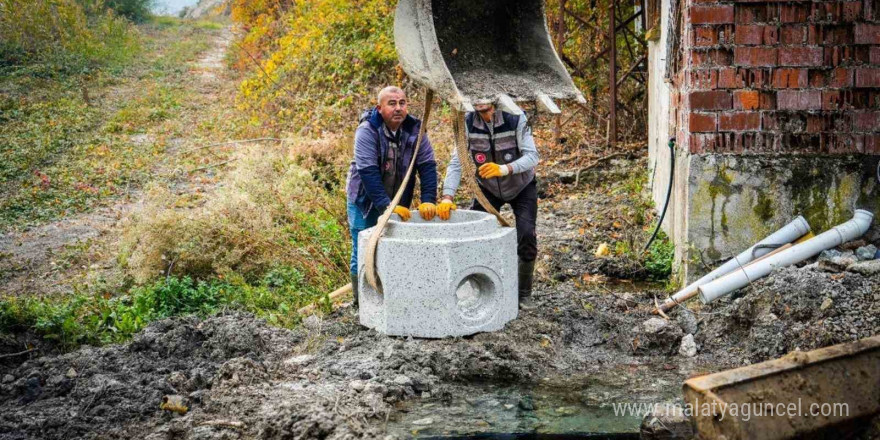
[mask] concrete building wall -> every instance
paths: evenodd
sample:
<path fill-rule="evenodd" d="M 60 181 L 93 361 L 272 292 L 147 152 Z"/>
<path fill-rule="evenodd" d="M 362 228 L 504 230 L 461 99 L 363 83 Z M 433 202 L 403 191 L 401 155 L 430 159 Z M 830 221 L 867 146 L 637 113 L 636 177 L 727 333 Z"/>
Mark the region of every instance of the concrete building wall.
<path fill-rule="evenodd" d="M 669 158 L 660 136 L 676 133 L 679 149 L 673 203 L 665 229 L 673 235 L 682 272 L 688 280 L 741 250 L 801 213 L 818 233 L 851 216 L 855 208 L 868 208 L 879 214 L 880 196 L 874 172 L 880 151 L 880 0 L 780 2 L 772 1 L 684 0 L 681 4 L 680 48 L 678 66 L 670 84 L 662 84 L 666 54 L 670 9 L 666 0 L 662 6 L 661 41 L 649 45 L 650 86 L 649 99 L 649 149 L 653 171 L 653 197 L 658 206 L 664 201 Z"/>
<path fill-rule="evenodd" d="M 669 36 L 667 32 L 661 32 L 658 40 L 648 42 L 648 66 L 649 70 L 648 103 L 649 114 L 648 129 L 648 137 L 651 195 L 658 210 L 662 209 L 666 196 L 669 182 L 670 152 L 668 145 L 669 139 L 675 135 L 677 127 L 675 109 L 672 103 L 674 88 L 673 80 L 667 75 L 668 40 Z M 671 237 L 674 242 L 686 241 L 687 219 L 685 211 L 687 196 L 686 178 L 688 165 L 686 152 L 676 149 L 676 171 L 673 178 L 674 182 L 669 208 L 662 226 L 664 231 Z M 660 16 L 660 29 L 668 29 L 670 17 L 668 13 Z M 662 0 L 660 8 L 663 11 L 671 10 L 671 0 Z M 678 255 L 679 260 L 684 255 Z"/>

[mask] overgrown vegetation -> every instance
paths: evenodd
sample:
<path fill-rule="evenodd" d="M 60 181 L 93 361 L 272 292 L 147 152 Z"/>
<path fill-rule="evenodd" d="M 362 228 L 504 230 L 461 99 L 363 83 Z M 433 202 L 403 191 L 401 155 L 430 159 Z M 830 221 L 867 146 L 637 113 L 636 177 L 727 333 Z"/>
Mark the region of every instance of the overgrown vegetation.
<path fill-rule="evenodd" d="M 658 231 L 658 235 L 647 250 L 642 251 L 654 229 L 657 221 L 651 214 L 655 208 L 647 189 L 648 174 L 643 172 L 635 172 L 626 179 L 614 185 L 612 192 L 625 195 L 632 202 L 633 206 L 625 208 L 624 215 L 615 223 L 625 227 L 614 243 L 614 250 L 615 254 L 638 262 L 643 267 L 648 278 L 653 281 L 667 281 L 672 273 L 675 246 L 663 230 Z"/>
<path fill-rule="evenodd" d="M 138 23 L 148 20 L 151 16 L 151 9 L 156 2 L 153 0 L 103 0 L 105 6 L 114 11 L 118 14 Z M 98 2 L 102 0 L 90 0 L 94 2 Z"/>
<path fill-rule="evenodd" d="M 583 93 L 588 102 L 587 106 L 596 110 L 584 112 L 584 120 L 590 125 L 605 128 L 607 121 L 607 113 L 610 108 L 609 93 L 609 66 L 607 55 L 610 40 L 608 35 L 610 0 L 565 0 L 565 7 L 568 12 L 560 21 L 560 0 L 546 0 L 548 24 L 555 42 L 560 41 L 559 31 L 561 20 L 565 31 L 561 39 L 564 54 L 563 61 L 571 72 L 576 85 Z M 627 26 L 620 25 L 615 40 L 619 79 L 633 68 L 634 76 L 618 84 L 618 125 L 621 138 L 642 141 L 646 133 L 647 121 L 647 112 L 642 110 L 647 106 L 647 47 L 644 42 L 644 28 L 641 15 L 631 21 L 627 20 L 638 12 L 638 2 L 615 2 L 616 23 L 628 22 Z"/>
<path fill-rule="evenodd" d="M 344 279 L 348 251 L 343 219 L 337 215 L 343 212 L 344 200 L 317 183 L 318 176 L 298 164 L 302 156 L 271 148 L 253 147 L 243 149 L 234 156 L 235 168 L 229 172 L 224 185 L 197 207 L 180 210 L 180 203 L 186 203 L 162 188 L 153 188 L 148 195 L 144 210 L 136 214 L 125 228 L 121 263 L 140 284 L 158 276 L 180 275 L 202 280 L 239 274 L 246 282 L 257 282 L 275 267 L 287 267 L 294 271 L 293 279 L 306 281 L 310 290 L 331 292 Z M 296 151 L 322 151 L 312 142 L 314 149 L 300 146 Z M 338 151 L 329 146 L 326 151 L 339 157 Z M 329 185 L 334 190 L 339 183 L 336 179 Z"/>
<path fill-rule="evenodd" d="M 396 2 L 384 0 L 319 0 L 303 2 L 237 0 L 233 5 L 232 16 L 247 32 L 236 46 L 235 65 L 250 76 L 241 85 L 240 108 L 250 114 L 253 123 L 269 126 L 289 124 L 318 130 L 335 129 L 335 124 L 356 119 L 355 111 L 366 104 L 365 99 L 371 99 L 377 84 L 391 82 L 397 60 L 392 37 L 393 12 Z"/>
<path fill-rule="evenodd" d="M 348 245 L 342 189 L 350 140 L 326 135 L 322 141 L 302 141 L 205 148 L 212 141 L 265 135 L 259 130 L 249 130 L 224 102 L 210 102 L 218 108 L 207 113 L 195 107 L 203 97 L 193 88 L 194 57 L 208 49 L 221 25 L 213 22 L 187 22 L 167 17 L 155 17 L 133 31 L 142 36 L 144 53 L 112 68 L 42 77 L 19 65 L 2 78 L 2 135 L 10 141 L 2 147 L 6 160 L 0 166 L 0 230 L 22 228 L 91 209 L 142 186 L 147 189 L 144 208 L 123 221 L 120 245 L 109 280 L 100 275 L 79 278 L 67 293 L 54 295 L 33 294 L 0 298 L 0 332 L 32 331 L 69 349 L 85 343 L 98 344 L 125 340 L 151 321 L 179 314 L 207 315 L 226 309 L 247 310 L 277 325 L 292 327 L 299 318 L 296 309 L 313 303 L 346 281 Z M 187 181 L 186 185 L 219 184 L 213 192 L 170 190 Z M 79 255 L 70 255 L 71 263 L 54 267 L 77 270 L 83 262 Z M 36 54 L 26 62 L 37 63 Z M 155 173 L 167 167 L 168 174 Z"/>
<path fill-rule="evenodd" d="M 100 283 L 81 286 L 70 295 L 47 297 L 29 296 L 0 298 L 0 332 L 31 331 L 68 349 L 84 344 L 100 344 L 124 341 L 152 321 L 178 315 L 193 314 L 205 316 L 229 309 L 249 311 L 275 325 L 293 327 L 301 317 L 296 312 L 300 307 L 317 302 L 326 308 L 325 294 L 343 282 L 347 267 L 348 247 L 342 220 L 332 213 L 341 211 L 342 200 L 326 188 L 337 189 L 340 164 L 332 162 L 343 144 L 336 139 L 325 141 L 304 141 L 285 151 L 255 147 L 243 149 L 232 159 L 236 164 L 224 186 L 206 200 L 174 196 L 165 189 L 153 188 L 142 211 L 133 217 L 125 228 L 119 264 L 138 282 L 118 295 L 113 287 Z M 327 171 L 330 179 L 316 178 L 307 169 Z"/>
<path fill-rule="evenodd" d="M 226 309 L 245 310 L 265 319 L 271 324 L 291 328 L 298 322 L 299 316 L 293 312 L 302 306 L 322 298 L 315 292 L 303 293 L 303 280 L 295 269 L 280 267 L 267 273 L 265 278 L 256 284 L 249 284 L 238 278 L 224 280 L 196 281 L 189 277 L 167 277 L 144 286 L 134 288 L 124 295 L 114 296 L 105 292 L 77 292 L 68 296 L 53 298 L 31 297 L 8 297 L 0 299 L 0 331 L 11 332 L 32 331 L 38 336 L 57 343 L 64 349 L 71 349 L 83 344 L 97 345 L 125 341 L 152 321 L 173 316 L 192 314 L 207 316 Z"/>
<path fill-rule="evenodd" d="M 667 280 L 672 273 L 675 247 L 664 231 L 660 230 L 654 242 L 650 246 L 644 259 L 644 266 L 651 279 L 656 281 Z"/>
<path fill-rule="evenodd" d="M 4 0 L 0 5 L 0 74 L 22 74 L 43 77 L 89 73 L 102 68 L 117 68 L 137 53 L 137 30 L 125 19 L 98 1 L 57 0 L 53 1 Z M 118 0 L 119 5 L 139 2 L 136 0 Z"/>
<path fill-rule="evenodd" d="M 0 135 L 4 140 L 0 147 L 4 160 L 0 162 L 0 230 L 24 227 L 90 209 L 143 184 L 151 177 L 149 173 L 167 147 L 167 139 L 190 130 L 179 117 L 186 110 L 187 96 L 192 93 L 182 83 L 190 74 L 186 62 L 207 49 L 209 42 L 204 38 L 215 30 L 199 26 L 181 26 L 180 20 L 162 17 L 128 32 L 145 38 L 138 56 L 114 67 L 44 77 L 34 71 L 50 67 L 36 67 L 53 61 L 46 55 L 35 55 L 30 64 L 12 66 L 0 78 Z M 119 84 L 130 84 L 136 91 L 132 96 L 118 95 L 126 89 Z M 151 130 L 163 137 L 150 135 Z"/>

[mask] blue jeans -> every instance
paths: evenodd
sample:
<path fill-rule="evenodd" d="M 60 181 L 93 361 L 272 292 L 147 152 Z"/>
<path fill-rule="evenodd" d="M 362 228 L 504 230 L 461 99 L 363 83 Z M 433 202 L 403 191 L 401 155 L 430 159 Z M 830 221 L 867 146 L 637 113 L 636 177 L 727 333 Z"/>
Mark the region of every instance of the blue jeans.
<path fill-rule="evenodd" d="M 376 225 L 380 214 L 377 209 L 372 209 L 365 219 L 363 213 L 355 204 L 349 201 L 347 204 L 347 211 L 349 228 L 351 233 L 352 241 L 352 249 L 350 263 L 350 273 L 356 275 L 358 271 L 358 235 L 362 230 L 367 229 Z"/>

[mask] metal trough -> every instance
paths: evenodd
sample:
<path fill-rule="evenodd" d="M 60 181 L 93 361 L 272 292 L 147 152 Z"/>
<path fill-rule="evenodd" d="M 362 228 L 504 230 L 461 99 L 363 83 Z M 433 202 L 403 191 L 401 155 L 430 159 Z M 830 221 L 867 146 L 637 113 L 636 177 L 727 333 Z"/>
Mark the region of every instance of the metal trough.
<path fill-rule="evenodd" d="M 880 335 L 853 342 L 837 345 L 808 352 L 793 352 L 781 358 L 753 365 L 690 379 L 684 383 L 684 396 L 699 436 L 706 439 L 776 439 L 829 437 L 842 438 L 836 435 L 858 428 L 858 422 L 880 414 Z"/>

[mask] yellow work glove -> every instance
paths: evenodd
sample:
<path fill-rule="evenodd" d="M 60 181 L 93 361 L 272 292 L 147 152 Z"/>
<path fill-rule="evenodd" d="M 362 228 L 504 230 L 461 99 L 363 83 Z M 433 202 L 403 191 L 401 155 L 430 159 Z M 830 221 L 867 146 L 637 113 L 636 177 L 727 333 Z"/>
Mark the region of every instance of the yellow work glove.
<path fill-rule="evenodd" d="M 507 165 L 500 165 L 490 162 L 483 165 L 478 169 L 480 177 L 485 179 L 492 178 L 502 177 L 507 175 L 511 172 Z"/>
<path fill-rule="evenodd" d="M 437 206 L 436 212 L 439 218 L 445 221 L 450 219 L 451 211 L 457 209 L 456 205 L 451 200 L 445 199 Z"/>
<path fill-rule="evenodd" d="M 393 212 L 396 214 L 400 216 L 401 220 L 405 222 L 409 220 L 411 216 L 411 214 L 410 210 L 403 206 L 399 205 L 394 208 Z"/>
<path fill-rule="evenodd" d="M 436 205 L 433 203 L 429 203 L 425 202 L 420 204 L 418 208 L 421 218 L 427 221 L 432 220 L 436 214 Z"/>

